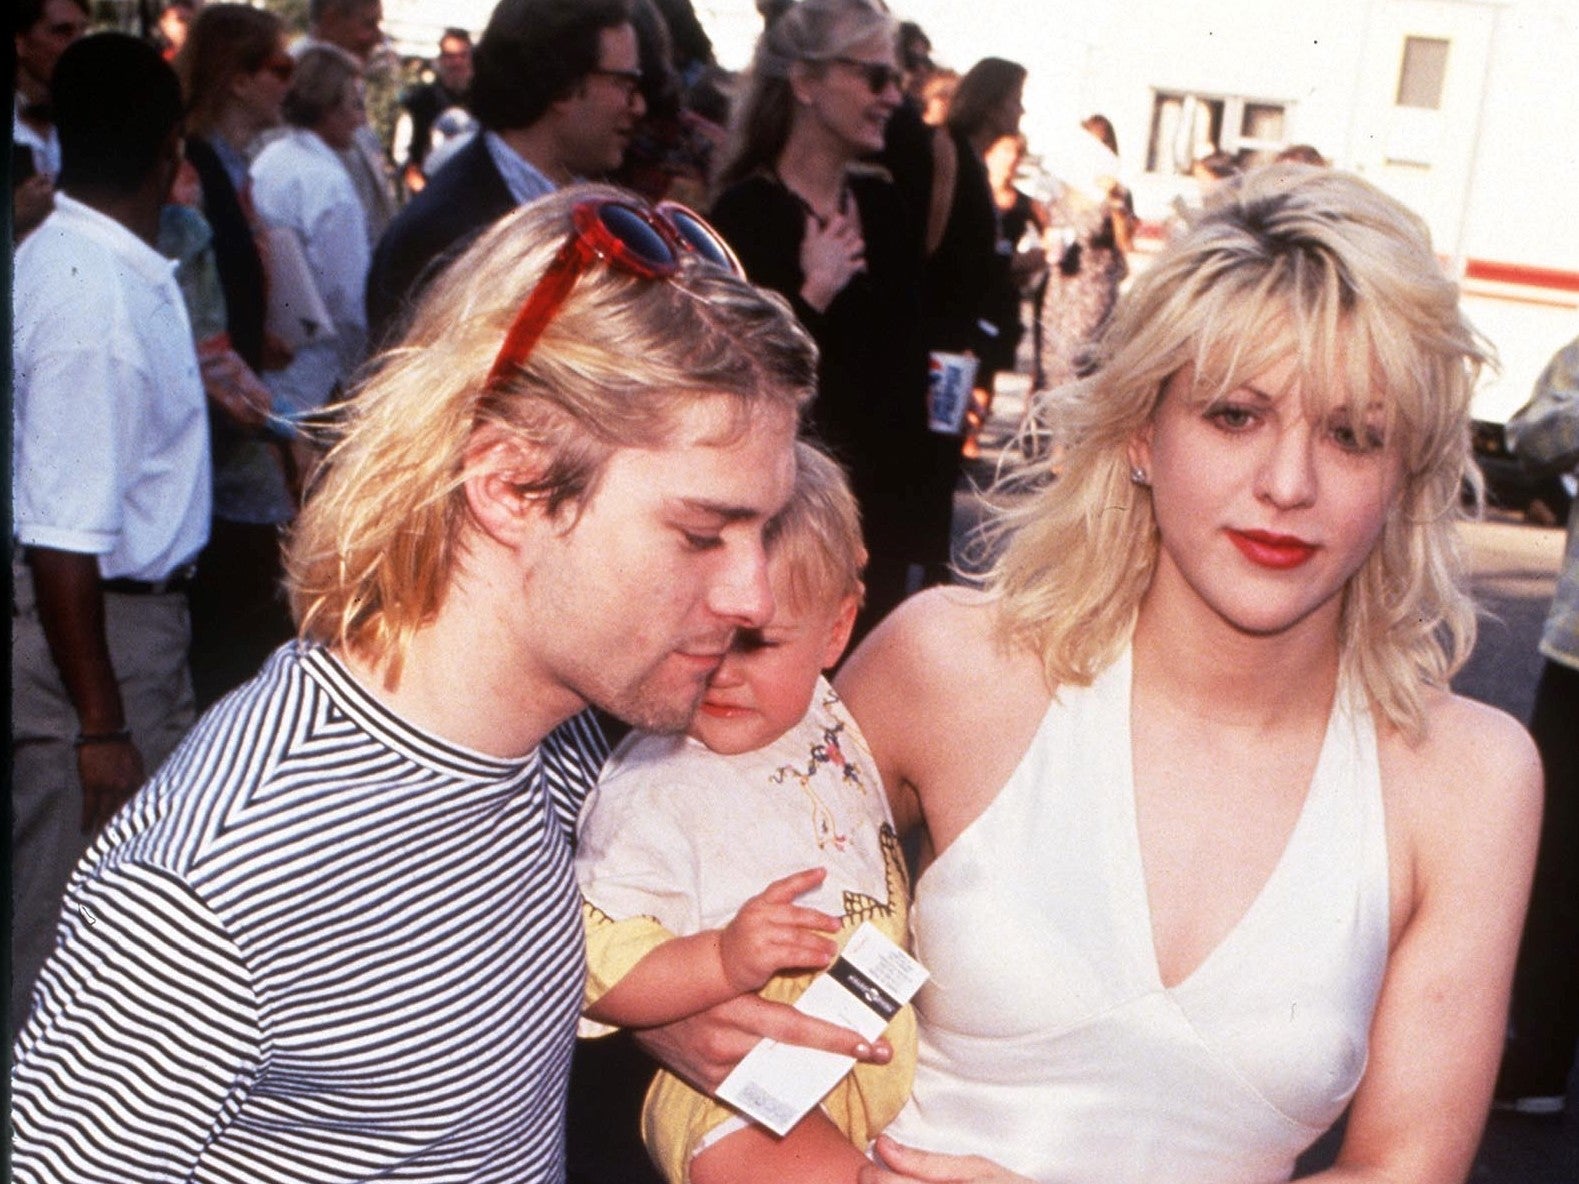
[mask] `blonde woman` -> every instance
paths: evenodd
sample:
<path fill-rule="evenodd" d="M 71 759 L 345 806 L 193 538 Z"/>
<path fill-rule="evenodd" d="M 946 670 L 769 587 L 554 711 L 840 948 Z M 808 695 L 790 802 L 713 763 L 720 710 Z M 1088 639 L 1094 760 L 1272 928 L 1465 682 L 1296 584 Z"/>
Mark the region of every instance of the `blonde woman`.
<path fill-rule="evenodd" d="M 1473 644 L 1474 609 L 1463 588 L 1456 536 L 1472 378 L 1485 356 L 1417 218 L 1358 177 L 1280 166 L 1247 175 L 1138 281 L 1100 341 L 1096 373 L 1061 399 L 1056 418 L 1070 443 L 1058 478 L 1008 500 L 1005 546 L 983 593 L 933 592 L 906 607 L 850 661 L 840 687 L 868 735 L 899 818 L 923 829 L 927 855 L 913 916 L 917 953 L 933 974 L 920 999 L 921 1047 L 915 1092 L 862 1181 L 972 1179 L 1259 1184 L 1289 1179 L 1296 1158 L 1353 1102 L 1342 1153 L 1324 1180 L 1442 1183 L 1466 1178 L 1489 1102 L 1534 846 L 1540 775 L 1528 736 L 1502 713 L 1452 695 L 1447 682 Z"/>
<path fill-rule="evenodd" d="M 920 223 L 891 182 L 858 162 L 883 148 L 885 127 L 900 101 L 895 19 L 869 0 L 802 0 L 775 21 L 761 37 L 736 114 L 730 152 L 721 170 L 712 220 L 737 251 L 752 281 L 784 294 L 819 347 L 819 394 L 811 414 L 813 428 L 851 473 L 868 546 L 867 601 L 856 630 L 859 637 L 905 596 L 923 567 L 947 560 L 952 499 L 952 470 L 943 462 L 951 440 L 928 433 L 926 422 L 927 351 L 922 329 Z"/>
<path fill-rule="evenodd" d="M 1004 545 L 984 591 L 932 590 L 904 606 L 851 658 L 836 684 L 869 740 L 900 825 L 920 828 L 924 856 L 911 919 L 917 954 L 933 976 L 918 998 L 920 1052 L 912 1102 L 849 1177 L 867 1183 L 1031 1180 L 1064 1184 L 1266 1184 L 1289 1179 L 1297 1157 L 1350 1106 L 1343 1148 L 1324 1181 L 1438 1184 L 1466 1179 L 1492 1091 L 1539 816 L 1539 770 L 1530 740 L 1510 718 L 1447 689 L 1474 638 L 1456 538 L 1472 379 L 1485 356 L 1417 218 L 1354 175 L 1285 165 L 1248 174 L 1135 282 L 1100 342 L 1099 367 L 1055 409 L 1068 446 L 1059 475 L 1005 496 Z M 740 1010 L 648 1037 L 659 1054 L 707 1081 L 742 1043 Z"/>

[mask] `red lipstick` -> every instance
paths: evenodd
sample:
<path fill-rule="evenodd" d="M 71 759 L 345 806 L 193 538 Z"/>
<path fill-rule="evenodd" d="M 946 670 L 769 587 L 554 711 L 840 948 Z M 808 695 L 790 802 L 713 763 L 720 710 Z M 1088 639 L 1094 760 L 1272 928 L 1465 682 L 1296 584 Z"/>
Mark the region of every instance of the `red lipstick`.
<path fill-rule="evenodd" d="M 1296 537 L 1260 531 L 1228 530 L 1229 537 L 1245 557 L 1259 566 L 1275 570 L 1290 570 L 1307 562 L 1316 552 L 1317 546 Z"/>

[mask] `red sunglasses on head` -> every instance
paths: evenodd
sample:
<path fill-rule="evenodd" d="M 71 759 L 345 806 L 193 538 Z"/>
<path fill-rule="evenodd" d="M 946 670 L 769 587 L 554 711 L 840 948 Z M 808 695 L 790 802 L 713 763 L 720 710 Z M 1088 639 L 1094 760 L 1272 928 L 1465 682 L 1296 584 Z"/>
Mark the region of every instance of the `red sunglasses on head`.
<path fill-rule="evenodd" d="M 581 275 L 598 259 L 643 279 L 668 279 L 677 273 L 687 252 L 742 279 L 745 274 L 736 256 L 720 235 L 699 215 L 679 203 L 663 202 L 654 208 L 635 200 L 596 198 L 580 202 L 571 209 L 573 231 L 527 297 L 506 336 L 488 376 L 487 385 L 495 388 L 526 362 L 537 341 Z"/>

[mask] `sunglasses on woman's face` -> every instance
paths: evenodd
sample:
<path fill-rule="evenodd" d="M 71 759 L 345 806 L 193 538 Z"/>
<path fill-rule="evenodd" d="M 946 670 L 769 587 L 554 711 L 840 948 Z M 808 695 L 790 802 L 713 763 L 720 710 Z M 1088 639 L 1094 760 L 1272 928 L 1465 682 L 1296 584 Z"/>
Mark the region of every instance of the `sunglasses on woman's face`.
<path fill-rule="evenodd" d="M 525 364 L 535 344 L 581 275 L 597 260 L 643 279 L 668 279 L 679 272 L 683 256 L 689 253 L 742 279 L 745 273 L 731 248 L 704 219 L 680 203 L 664 202 L 653 208 L 637 201 L 597 198 L 578 203 L 571 211 L 572 231 L 522 305 L 490 370 L 487 384 L 491 389 L 508 379 L 513 370 Z"/>
<path fill-rule="evenodd" d="M 889 87 L 900 88 L 902 83 L 902 74 L 893 64 L 843 57 L 835 57 L 827 60 L 850 68 L 861 74 L 866 84 L 874 96 L 883 94 Z"/>

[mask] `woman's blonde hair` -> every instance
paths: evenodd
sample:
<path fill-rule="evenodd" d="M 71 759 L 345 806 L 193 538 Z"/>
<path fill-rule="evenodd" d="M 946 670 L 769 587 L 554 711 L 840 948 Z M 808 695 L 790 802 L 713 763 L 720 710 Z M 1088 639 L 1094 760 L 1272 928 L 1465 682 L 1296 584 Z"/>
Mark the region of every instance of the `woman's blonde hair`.
<path fill-rule="evenodd" d="M 858 506 L 846 473 L 839 463 L 813 443 L 802 439 L 796 443 L 796 478 L 789 502 L 769 525 L 765 539 L 773 565 L 786 568 L 791 597 L 799 608 L 829 608 L 848 596 L 863 597 L 862 576 L 868 556 L 863 540 Z"/>
<path fill-rule="evenodd" d="M 1469 403 L 1476 378 L 1492 352 L 1459 311 L 1457 286 L 1440 267 L 1421 219 L 1354 174 L 1275 164 L 1246 174 L 1224 189 L 1124 295 L 1096 344 L 1090 376 L 1040 397 L 1039 427 L 1064 445 L 1055 480 L 1046 462 L 1000 481 L 1000 552 L 987 580 L 1001 599 L 1006 634 L 1041 653 L 1050 685 L 1088 683 L 1124 646 L 1157 559 L 1159 542 L 1149 491 L 1131 482 L 1128 446 L 1152 418 L 1168 379 L 1192 367 L 1195 398 L 1217 399 L 1291 357 L 1307 414 L 1320 417 L 1345 409 L 1356 426 L 1383 417 L 1385 438 L 1403 460 L 1401 496 L 1375 548 L 1345 589 L 1340 640 L 1344 661 L 1389 722 L 1415 737 L 1422 733 L 1424 688 L 1444 686 L 1474 645 L 1475 613 L 1465 586 L 1457 533 L 1464 490 L 1480 490 L 1469 447 Z"/>
<path fill-rule="evenodd" d="M 287 587 L 300 634 L 357 652 L 398 678 L 400 659 L 412 635 L 436 615 L 452 578 L 469 519 L 464 490 L 469 447 L 479 429 L 490 426 L 528 444 L 544 460 L 542 473 L 525 491 L 568 522 L 593 493 L 607 460 L 620 448 L 663 448 L 681 427 L 684 411 L 709 398 L 726 407 L 724 442 L 749 430 L 760 408 L 803 409 L 815 390 L 816 348 L 781 298 L 688 256 L 673 279 L 653 282 L 596 261 L 579 277 L 523 364 L 492 388 L 486 378 L 515 315 L 571 232 L 571 209 L 586 198 L 636 199 L 610 186 L 576 186 L 530 204 L 493 226 L 429 285 L 403 342 L 382 356 L 345 408 L 338 441 L 326 457 L 286 546 Z"/>
<path fill-rule="evenodd" d="M 899 25 L 880 3 L 869 0 L 800 0 L 768 26 L 758 41 L 735 108 L 727 148 L 714 186 L 720 190 L 758 171 L 773 168 L 787 142 L 796 106 L 790 80 L 792 66 L 802 62 L 818 68 L 864 41 L 880 36 L 895 44 Z"/>

